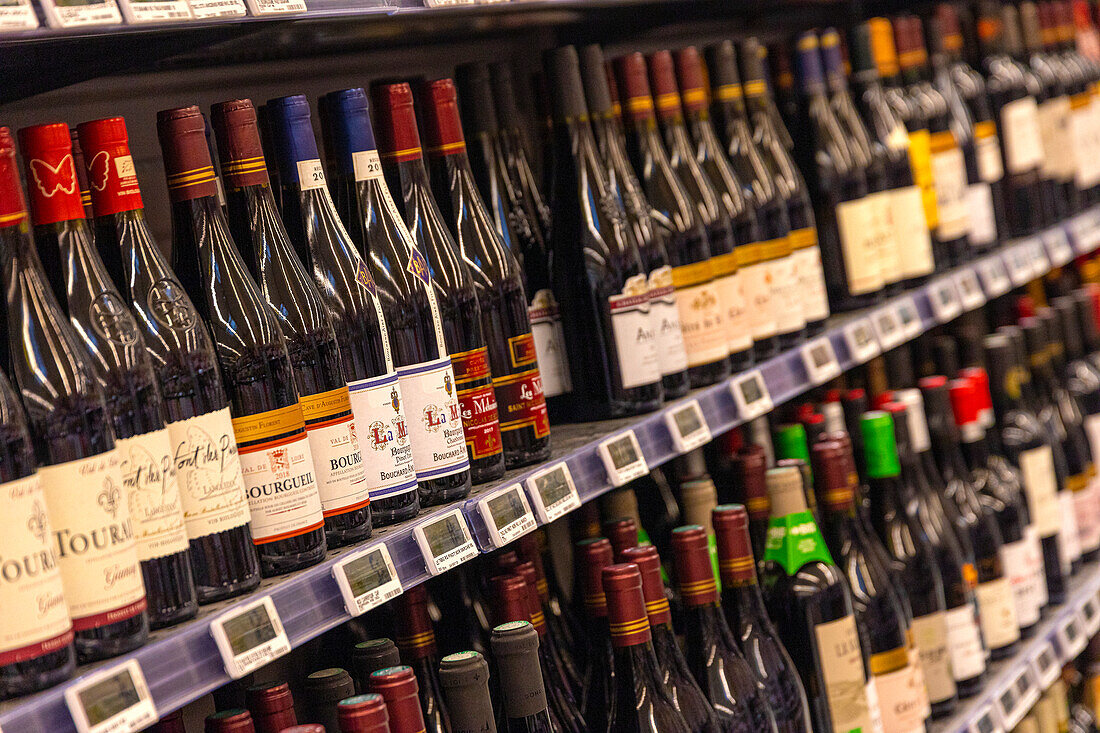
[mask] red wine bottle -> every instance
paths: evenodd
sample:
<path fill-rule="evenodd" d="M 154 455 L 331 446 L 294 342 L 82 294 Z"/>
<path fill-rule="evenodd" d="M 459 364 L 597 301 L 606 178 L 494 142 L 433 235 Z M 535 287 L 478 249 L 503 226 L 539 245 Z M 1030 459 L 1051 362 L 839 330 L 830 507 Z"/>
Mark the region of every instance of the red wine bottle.
<path fill-rule="evenodd" d="M 606 730 L 609 719 L 614 691 L 614 656 L 610 639 L 607 602 L 602 586 L 602 568 L 613 564 L 613 552 L 609 541 L 602 537 L 583 540 L 576 545 L 577 571 L 581 591 L 578 600 L 584 607 L 586 629 L 582 660 L 583 664 L 582 681 L 579 703 L 589 730 Z"/>
<path fill-rule="evenodd" d="M 0 588 L 0 602 L 7 611 L 4 640 L 0 648 L 0 700 L 47 688 L 68 678 L 75 669 L 72 623 L 67 612 L 57 550 L 51 544 L 52 532 L 40 478 L 37 474 L 33 448 L 24 412 L 5 374 L 0 375 L 0 503 L 7 516 L 14 519 L 0 541 L 0 555 L 18 564 L 19 569 Z"/>
<path fill-rule="evenodd" d="M 179 278 L 213 337 L 233 416 L 233 426 L 251 512 L 251 531 L 264 576 L 276 575 L 316 563 L 326 555 L 324 523 L 311 452 L 291 361 L 279 322 L 250 273 L 233 239 L 218 197 L 204 129 L 204 118 L 196 106 L 161 112 L 158 116 L 158 130 L 173 202 L 173 253 Z"/>
<path fill-rule="evenodd" d="M 256 733 L 278 733 L 284 729 L 298 724 L 292 693 L 287 683 L 275 681 L 251 686 L 246 691 L 246 700 Z"/>
<path fill-rule="evenodd" d="M 346 698 L 337 704 L 337 710 L 340 733 L 391 733 L 389 722 L 389 717 L 384 698 L 376 693 L 367 693 Z"/>
<path fill-rule="evenodd" d="M 370 535 L 369 495 L 339 348 L 331 318 L 316 287 L 294 249 L 277 210 L 270 183 L 261 164 L 264 158 L 255 111 L 250 100 L 236 100 L 217 104 L 211 111 L 227 186 L 227 212 L 230 231 L 261 292 L 277 318 L 290 357 L 314 465 L 316 484 L 324 515 L 326 540 L 330 546 L 339 546 Z M 308 178 L 306 185 L 316 185 L 324 176 L 318 160 L 315 170 L 307 160 L 300 175 L 297 167 L 284 166 L 279 177 L 288 187 L 301 181 L 291 177 L 296 174 Z M 274 137 L 285 117 L 280 114 L 285 105 L 274 99 L 269 105 L 269 134 Z M 238 161 L 251 161 L 253 170 L 244 176 L 231 175 Z"/>
<path fill-rule="evenodd" d="M 466 148 L 459 115 L 457 94 L 453 80 L 443 79 L 428 83 L 427 129 L 430 143 L 431 171 L 436 199 L 445 211 L 461 256 L 472 277 L 479 303 L 483 332 L 489 335 L 486 340 L 498 413 L 503 416 L 500 429 L 507 468 L 516 468 L 548 459 L 550 452 L 549 421 L 529 318 L 519 262 L 500 239 L 477 189 Z"/>
<path fill-rule="evenodd" d="M 319 293 L 332 319 L 350 395 L 355 428 L 352 437 L 361 447 L 373 524 L 376 499 L 385 499 L 382 509 L 388 519 L 393 507 L 410 504 L 416 491 L 416 480 L 397 374 L 394 369 L 388 327 L 374 276 L 339 218 L 326 181 L 297 174 L 304 169 L 318 171 L 319 154 L 310 124 L 309 105 L 303 97 L 286 97 L 271 113 L 283 188 L 283 218 L 298 254 L 309 264 Z M 355 453 L 330 458 L 332 465 L 343 465 L 337 470 L 351 474 Z M 342 499 L 341 504 L 362 503 L 362 491 L 355 490 Z M 354 482 L 346 488 L 356 489 Z"/>
<path fill-rule="evenodd" d="M 11 132 L 0 127 L 0 250 L 4 254 L 0 278 L 6 293 L 9 365 L 25 407 L 39 467 L 39 475 L 56 549 L 79 661 L 90 661 L 120 654 L 143 645 L 148 635 L 145 595 L 128 504 L 123 496 L 124 482 L 109 415 L 100 386 L 81 357 L 83 350 L 57 302 L 32 243 Z"/>
<path fill-rule="evenodd" d="M 259 561 L 249 531 L 250 513 L 225 390 L 211 335 L 148 229 L 137 179 L 128 179 L 125 187 L 102 185 L 89 194 L 95 211 L 95 241 L 112 280 L 134 312 L 143 350 L 149 355 L 164 405 L 174 467 L 177 475 L 185 525 L 190 547 L 191 567 L 199 603 L 207 603 L 235 596 L 255 588 L 260 579 Z M 92 174 L 110 182 L 111 158 L 125 161 L 130 156 L 124 120 L 117 118 L 82 125 L 80 130 L 94 162 Z M 80 167 L 84 158 L 74 136 L 73 159 Z M 63 191 L 58 190 L 49 200 L 55 200 Z"/>
<path fill-rule="evenodd" d="M 249 711 L 237 708 L 230 708 L 221 710 L 206 717 L 204 721 L 204 733 L 255 733 L 255 728 Z"/>
<path fill-rule="evenodd" d="M 411 89 L 407 84 L 382 85 L 373 90 L 376 114 L 382 121 L 379 129 L 383 171 L 392 192 L 400 192 L 407 224 L 433 290 L 447 351 L 453 366 L 456 396 L 460 404 L 466 454 L 461 456 L 457 445 L 444 452 L 456 461 L 469 460 L 468 473 L 457 473 L 451 476 L 454 485 L 436 495 L 421 496 L 421 503 L 426 506 L 467 496 L 469 489 L 464 477 L 476 484 L 498 478 L 505 468 L 497 405 L 478 301 L 471 274 L 445 224 L 444 219 L 432 194 L 420 144 Z M 448 445 L 458 425 L 452 422 L 430 426 L 447 434 Z"/>
<path fill-rule="evenodd" d="M 403 663 L 413 669 L 417 683 L 419 700 L 428 733 L 445 733 L 450 727 L 448 715 L 444 702 L 438 675 L 438 652 L 432 623 L 428 613 L 428 599 L 425 587 L 420 585 L 407 590 L 396 602 L 395 614 L 397 625 L 396 641 Z"/>
<path fill-rule="evenodd" d="M 504 714 L 508 733 L 555 733 L 556 729 L 552 723 L 548 709 L 545 688 L 538 664 L 539 637 L 529 621 L 513 621 L 494 627 L 491 641 L 492 649 L 500 672 Z"/>
<path fill-rule="evenodd" d="M 390 733 L 424 733 L 426 729 L 424 718 L 419 701 L 417 679 L 411 667 L 405 666 L 395 666 L 378 670 L 371 674 L 371 691 L 382 696 L 387 712 Z"/>
<path fill-rule="evenodd" d="M 89 184 L 86 166 L 82 148 L 79 139 L 79 135 L 76 129 L 70 129 L 72 147 L 73 161 L 82 204 L 87 219 L 94 219 L 94 209 L 92 199 L 91 188 Z"/>
<path fill-rule="evenodd" d="M 439 675 L 450 714 L 453 733 L 496 733 L 497 729 L 489 687 L 489 666 L 484 656 L 476 651 L 464 651 L 445 656 L 440 660 Z"/>

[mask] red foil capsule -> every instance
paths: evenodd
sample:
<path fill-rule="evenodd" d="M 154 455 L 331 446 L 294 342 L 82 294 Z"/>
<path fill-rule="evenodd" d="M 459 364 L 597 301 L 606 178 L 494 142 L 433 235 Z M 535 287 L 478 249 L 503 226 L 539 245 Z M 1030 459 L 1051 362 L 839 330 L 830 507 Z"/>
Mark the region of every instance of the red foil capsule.
<path fill-rule="evenodd" d="M 623 561 L 634 564 L 638 567 L 641 577 L 642 589 L 647 615 L 651 626 L 672 623 L 671 611 L 665 592 L 665 588 L 661 573 L 661 562 L 658 552 L 655 547 L 650 545 L 626 549 L 623 554 Z"/>
<path fill-rule="evenodd" d="M 650 642 L 652 637 L 643 593 L 641 576 L 637 565 L 624 563 L 604 567 L 602 571 L 602 583 L 607 599 L 609 623 L 612 645 L 616 647 L 627 647 Z"/>

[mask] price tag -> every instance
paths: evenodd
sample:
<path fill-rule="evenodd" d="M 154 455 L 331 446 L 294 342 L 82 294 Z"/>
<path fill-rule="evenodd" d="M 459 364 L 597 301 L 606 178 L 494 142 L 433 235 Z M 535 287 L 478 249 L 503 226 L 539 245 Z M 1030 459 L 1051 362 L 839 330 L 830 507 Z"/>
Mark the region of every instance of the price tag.
<path fill-rule="evenodd" d="M 59 28 L 68 28 L 99 25 L 113 25 L 122 23 L 122 17 L 115 0 L 40 0 L 48 26 Z"/>
<path fill-rule="evenodd" d="M 307 8 L 304 0 L 246 0 L 249 9 L 252 14 L 258 16 L 283 14 L 305 12 Z"/>
<path fill-rule="evenodd" d="M 986 298 L 983 292 L 976 272 L 971 269 L 965 269 L 954 276 L 956 288 L 963 308 L 968 311 L 984 305 Z"/>
<path fill-rule="evenodd" d="M 812 384 L 819 385 L 837 376 L 842 372 L 830 339 L 826 337 L 821 337 L 803 346 L 801 350 L 801 357 Z"/>
<path fill-rule="evenodd" d="M 380 543 L 372 547 L 351 554 L 333 566 L 332 572 L 345 602 L 345 608 L 352 617 L 358 616 L 373 608 L 394 598 L 403 592 L 403 587 L 396 571 L 386 544 Z"/>
<path fill-rule="evenodd" d="M 1030 246 L 1026 242 L 1017 245 L 1006 252 L 1006 259 L 1008 267 L 1009 275 L 1013 285 L 1020 286 L 1025 284 L 1031 279 L 1032 273 L 1032 269 L 1028 251 Z"/>
<path fill-rule="evenodd" d="M 697 400 L 693 399 L 682 405 L 665 412 L 664 419 L 669 431 L 676 449 L 680 453 L 685 453 L 709 442 L 712 436 L 700 406 Z"/>
<path fill-rule="evenodd" d="M 522 488 L 519 484 L 513 484 L 478 501 L 478 509 L 487 526 L 492 543 L 496 547 L 502 547 L 517 538 L 526 534 L 536 528 L 537 524 Z"/>
<path fill-rule="evenodd" d="M 895 306 L 897 316 L 904 338 L 912 338 L 919 334 L 923 329 L 923 325 L 914 301 L 911 297 L 906 297 L 898 301 Z"/>
<path fill-rule="evenodd" d="M 1075 217 L 1070 221 L 1069 230 L 1074 242 L 1078 254 L 1089 254 L 1100 245 L 1100 223 L 1097 219 L 1096 212 L 1086 212 Z"/>
<path fill-rule="evenodd" d="M 142 730 L 156 722 L 158 715 L 141 668 L 136 659 L 130 659 L 123 663 L 90 675 L 78 681 L 65 690 L 65 701 L 77 729 L 81 733 L 131 733 Z"/>
<path fill-rule="evenodd" d="M 1004 733 L 1004 729 L 997 720 L 995 709 L 991 706 L 987 706 L 978 716 L 968 729 L 968 733 Z"/>
<path fill-rule="evenodd" d="M 34 8 L 29 0 L 3 0 L 0 4 L 0 30 L 25 30 L 37 28 L 39 24 Z"/>
<path fill-rule="evenodd" d="M 880 343 L 883 350 L 889 350 L 904 341 L 905 335 L 897 316 L 895 309 L 890 307 L 885 307 L 876 311 L 871 318 Z"/>
<path fill-rule="evenodd" d="M 186 0 L 117 0 L 126 22 L 131 24 L 154 23 L 187 20 L 192 17 L 190 8 Z"/>
<path fill-rule="evenodd" d="M 995 703 L 1006 728 L 1010 730 L 1020 721 L 1012 717 L 1019 706 L 1017 697 L 1014 685 L 1010 685 L 997 696 Z"/>
<path fill-rule="evenodd" d="M 1019 702 L 1019 706 L 1024 714 L 1030 709 L 1039 698 L 1041 693 L 1040 687 L 1032 669 L 1028 665 L 1019 674 L 1015 680 L 1014 685 Z"/>
<path fill-rule="evenodd" d="M 1081 616 L 1086 636 L 1091 638 L 1100 628 L 1100 604 L 1098 604 L 1096 595 L 1086 600 L 1081 611 Z"/>
<path fill-rule="evenodd" d="M 1004 294 L 1011 290 L 1012 284 L 1006 269 L 1006 259 L 999 255 L 993 255 L 981 261 L 978 266 L 980 276 L 987 298 L 993 298 Z"/>
<path fill-rule="evenodd" d="M 880 353 L 880 349 L 876 335 L 870 319 L 862 318 L 844 328 L 844 337 L 852 360 L 858 363 L 864 363 Z"/>
<path fill-rule="evenodd" d="M 1073 259 L 1074 253 L 1065 229 L 1059 226 L 1045 232 L 1041 236 L 1042 241 L 1051 265 L 1058 267 L 1066 265 Z"/>
<path fill-rule="evenodd" d="M 1044 642 L 1032 659 L 1031 663 L 1037 680 L 1044 691 L 1060 676 L 1060 667 L 1058 658 L 1051 642 Z"/>
<path fill-rule="evenodd" d="M 1067 661 L 1076 656 L 1086 647 L 1088 639 L 1085 635 L 1082 621 L 1077 614 L 1073 614 L 1060 624 L 1057 633 L 1057 638 L 1063 661 Z"/>
<path fill-rule="evenodd" d="M 246 15 L 247 11 L 243 0 L 188 0 L 191 11 L 195 18 L 201 19 L 215 17 L 242 17 Z"/>
<path fill-rule="evenodd" d="M 526 480 L 528 495 L 542 523 L 548 524 L 580 506 L 581 502 L 569 468 L 562 462 L 538 471 Z"/>
<path fill-rule="evenodd" d="M 1043 242 L 1041 238 L 1036 238 L 1028 241 L 1030 253 L 1030 262 L 1032 269 L 1032 279 L 1037 278 L 1047 273 L 1051 268 L 1051 264 L 1048 258 Z"/>
<path fill-rule="evenodd" d="M 730 388 L 742 420 L 746 422 L 769 412 L 773 407 L 773 403 L 766 385 L 759 370 L 752 370 L 738 377 L 733 378 L 730 383 Z"/>
<path fill-rule="evenodd" d="M 934 282 L 930 289 L 930 300 L 935 317 L 939 323 L 944 323 L 954 319 L 962 312 L 962 304 L 953 279 L 945 277 Z"/>
<path fill-rule="evenodd" d="M 414 538 L 421 550 L 429 574 L 437 575 L 472 559 L 477 556 L 478 552 L 460 509 L 456 508 L 435 519 L 416 525 L 413 529 Z"/>
<path fill-rule="evenodd" d="M 222 657 L 227 674 L 236 680 L 290 651 L 291 647 L 278 613 L 270 596 L 264 596 L 241 607 L 236 608 L 211 621 L 210 630 Z"/>
<path fill-rule="evenodd" d="M 632 480 L 648 474 L 649 470 L 635 434 L 632 429 L 600 442 L 597 449 L 613 486 L 621 486 Z"/>

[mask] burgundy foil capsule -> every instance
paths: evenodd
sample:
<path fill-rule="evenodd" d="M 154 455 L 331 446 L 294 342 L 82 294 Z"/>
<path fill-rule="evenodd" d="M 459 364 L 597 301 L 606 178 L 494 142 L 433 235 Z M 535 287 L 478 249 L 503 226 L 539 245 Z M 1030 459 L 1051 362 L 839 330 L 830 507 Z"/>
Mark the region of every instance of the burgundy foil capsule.
<path fill-rule="evenodd" d="M 830 511 L 841 512 L 851 508 L 854 503 L 855 490 L 859 481 L 850 447 L 840 440 L 834 439 L 825 439 L 811 446 L 811 463 L 817 500 Z"/>
<path fill-rule="evenodd" d="M 730 458 L 734 473 L 743 494 L 739 497 L 754 520 L 768 521 L 770 513 L 770 502 L 767 491 L 766 478 L 767 462 L 766 453 L 762 445 L 748 444 Z"/>
<path fill-rule="evenodd" d="M 672 56 L 668 50 L 661 50 L 651 55 L 648 60 L 649 77 L 652 89 L 652 94 L 657 113 L 662 119 L 676 119 L 682 117 L 683 111 Z"/>
<path fill-rule="evenodd" d="M 626 549 L 638 546 L 638 529 L 634 520 L 628 517 L 624 517 L 604 523 L 602 530 L 604 535 L 609 541 L 612 547 L 614 559 L 618 560 Z"/>
<path fill-rule="evenodd" d="M 637 565 L 641 576 L 642 589 L 647 615 L 651 626 L 662 624 L 672 624 L 672 618 L 669 603 L 666 597 L 659 554 L 655 547 L 649 545 L 627 549 L 623 554 L 623 561 Z"/>
<path fill-rule="evenodd" d="M 540 601 L 546 602 L 550 599 L 549 588 L 542 556 L 542 550 L 540 546 L 541 530 L 523 536 L 517 543 L 519 555 L 524 561 L 530 561 L 534 565 L 536 572 L 536 583 Z"/>
<path fill-rule="evenodd" d="M 614 65 L 620 96 L 623 100 L 624 114 L 627 120 L 633 121 L 638 120 L 655 119 L 654 106 L 647 74 L 645 59 L 641 53 L 632 53 L 615 60 Z"/>
<path fill-rule="evenodd" d="M 403 660 L 407 662 L 432 656 L 437 652 L 436 641 L 427 606 L 428 602 L 427 592 L 425 586 L 419 585 L 408 590 L 395 600 L 397 634 L 395 640 Z"/>
<path fill-rule="evenodd" d="M 517 574 L 495 576 L 489 580 L 493 601 L 494 626 L 514 621 L 529 621 L 526 581 Z"/>
<path fill-rule="evenodd" d="M 220 711 L 206 717 L 204 724 L 204 733 L 256 733 L 249 711 L 238 709 L 230 709 L 228 710 Z"/>
<path fill-rule="evenodd" d="M 225 185 L 230 188 L 269 184 L 269 179 L 256 110 L 250 99 L 237 99 L 214 104 L 211 114 Z"/>
<path fill-rule="evenodd" d="M 516 566 L 515 572 L 524 582 L 525 597 L 529 616 L 529 620 L 541 637 L 547 633 L 547 626 L 537 588 L 537 574 L 533 562 L 525 561 Z"/>
<path fill-rule="evenodd" d="M 418 697 L 418 687 L 415 675 L 411 667 L 399 666 L 379 670 L 371 674 L 371 685 L 372 691 L 382 696 L 385 702 L 391 728 L 404 731 L 425 731 L 425 725 Z"/>
<path fill-rule="evenodd" d="M 428 101 L 424 110 L 427 121 L 426 128 L 428 132 L 429 154 L 443 156 L 465 151 L 466 148 L 458 104 L 456 87 L 453 79 L 445 78 L 426 83 L 425 91 Z"/>
<path fill-rule="evenodd" d="M 643 594 L 641 577 L 637 565 L 624 563 L 605 567 L 602 572 L 602 582 L 608 601 L 610 634 L 613 646 L 618 647 L 632 646 L 649 642 L 652 638 Z"/>
<path fill-rule="evenodd" d="M 157 116 L 158 133 L 161 140 L 169 196 L 172 201 L 184 201 L 217 195 L 216 175 L 210 160 L 210 152 L 206 136 L 206 122 L 198 106 L 160 111 Z M 86 157 L 92 153 L 85 147 Z M 93 162 L 95 158 L 87 158 Z"/>
<path fill-rule="evenodd" d="M 413 96 L 410 86 L 406 83 L 383 85 L 372 88 L 373 107 L 378 123 L 375 130 L 381 155 L 396 162 L 416 160 L 422 157 L 421 145 L 416 120 Z"/>
<path fill-rule="evenodd" d="M 602 569 L 613 563 L 613 553 L 611 543 L 605 538 L 600 537 L 581 541 L 576 545 L 575 553 L 578 566 L 585 610 L 594 617 L 601 618 L 607 616 L 606 598 L 602 586 Z"/>
<path fill-rule="evenodd" d="M 674 529 L 672 535 L 675 568 L 681 596 L 686 607 L 694 607 L 717 603 L 718 599 L 718 591 L 711 563 L 706 532 L 703 528 L 697 525 L 688 525 Z"/>
<path fill-rule="evenodd" d="M 337 709 L 341 733 L 390 733 L 389 718 L 385 702 L 381 695 L 374 693 L 352 696 L 338 703 Z"/>
<path fill-rule="evenodd" d="M 688 46 L 675 53 L 676 74 L 680 92 L 680 98 L 684 108 L 691 111 L 706 110 L 709 104 L 707 89 L 706 73 L 702 58 L 695 46 Z"/>
<path fill-rule="evenodd" d="M 748 512 L 742 504 L 719 505 L 712 511 L 712 521 L 715 533 L 721 581 L 724 587 L 738 587 L 755 583 L 755 567 L 748 527 Z"/>
<path fill-rule="evenodd" d="M 252 686 L 246 690 L 246 704 L 252 716 L 257 733 L 276 733 L 281 730 L 298 724 L 294 708 L 294 701 L 289 686 L 285 683 L 270 682 Z"/>

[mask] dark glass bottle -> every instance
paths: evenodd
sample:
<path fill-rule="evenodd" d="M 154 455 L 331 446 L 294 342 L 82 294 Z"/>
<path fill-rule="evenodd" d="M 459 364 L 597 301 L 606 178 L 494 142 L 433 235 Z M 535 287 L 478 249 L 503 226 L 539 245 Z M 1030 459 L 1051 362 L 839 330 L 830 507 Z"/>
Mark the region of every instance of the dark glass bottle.
<path fill-rule="evenodd" d="M 660 371 L 655 349 L 648 337 L 640 344 L 636 339 L 648 331 L 648 289 L 640 263 L 624 245 L 622 216 L 601 166 L 588 118 L 576 52 L 571 46 L 549 52 L 544 61 L 553 92 L 554 119 L 551 204 L 556 224 L 551 232 L 551 249 L 554 253 L 552 279 L 564 315 L 563 321 L 573 385 L 569 412 L 576 418 L 589 419 L 633 414 L 657 408 L 661 398 Z"/>
<path fill-rule="evenodd" d="M 610 543 L 604 538 L 595 538 L 582 541 L 576 545 L 575 552 L 581 591 L 580 600 L 584 607 L 586 627 L 582 679 L 579 704 L 590 731 L 607 730 L 614 691 L 614 656 L 611 644 L 606 597 L 602 587 L 602 570 L 613 563 L 613 553 Z"/>
<path fill-rule="evenodd" d="M 673 531 L 672 542 L 676 577 L 683 609 L 685 636 L 685 656 L 693 674 L 717 713 L 722 731 L 760 731 L 775 730 L 776 720 L 769 706 L 766 694 L 737 644 L 722 612 L 710 557 L 707 534 L 701 526 L 685 525 Z"/>
<path fill-rule="evenodd" d="M 269 109 L 282 189 L 282 216 L 295 251 L 311 271 L 319 295 L 332 320 L 348 390 L 355 429 L 351 436 L 362 456 L 362 466 L 354 464 L 355 446 L 342 446 L 332 426 L 330 456 L 327 462 L 315 448 L 315 461 L 330 464 L 322 473 L 340 481 L 346 493 L 324 503 L 326 513 L 343 512 L 341 540 L 348 544 L 369 535 L 374 519 L 375 502 L 381 500 L 382 521 L 390 521 L 394 506 L 408 506 L 416 489 L 416 477 L 387 324 L 377 284 L 365 257 L 361 255 L 338 215 L 326 182 L 310 120 L 309 107 L 304 97 L 286 97 Z M 344 132 L 329 135 L 345 142 L 333 154 L 349 157 L 347 142 L 352 136 L 345 128 L 354 118 L 349 109 L 355 101 L 366 102 L 362 90 L 348 90 L 351 94 L 338 92 L 324 98 L 334 110 L 332 123 L 344 125 Z M 233 162 L 223 162 L 223 169 L 234 170 Z M 369 522 L 358 515 L 370 512 Z M 355 509 L 367 499 L 371 504 Z M 336 534 L 329 529 L 330 544 Z M 234 175 L 225 176 L 232 183 Z"/>
<path fill-rule="evenodd" d="M 57 546 L 58 560 L 79 661 L 85 662 L 121 654 L 144 644 L 148 634 L 145 595 L 129 509 L 122 496 L 123 476 L 103 393 L 81 357 L 83 350 L 57 302 L 32 243 L 11 132 L 0 127 L 0 251 L 3 255 L 0 278 L 6 294 L 7 361 L 26 409 L 46 509 Z M 91 541 L 92 533 L 113 538 L 108 546 L 100 547 Z"/>
<path fill-rule="evenodd" d="M 334 667 L 311 672 L 302 683 L 302 693 L 304 705 L 304 717 L 314 723 L 323 725 L 325 731 L 336 731 L 339 727 L 337 705 L 342 700 L 355 695 L 354 681 L 346 670 Z"/>
<path fill-rule="evenodd" d="M 757 580 L 756 567 L 749 539 L 749 515 L 743 505 L 721 505 L 713 510 L 713 520 L 722 588 L 722 604 L 728 623 L 759 683 L 763 685 L 779 731 L 799 732 L 808 729 L 810 717 L 806 694 L 792 660 L 767 614 Z"/>
<path fill-rule="evenodd" d="M 76 188 L 69 130 L 63 122 L 20 130 L 20 139 L 30 181 L 56 170 L 67 177 L 70 194 L 65 195 L 65 179 L 33 186 L 30 199 L 35 238 L 56 292 L 64 293 L 64 305 L 91 372 L 99 382 L 112 423 L 145 588 L 150 626 L 158 629 L 196 616 L 198 609 L 173 450 L 157 381 L 133 314 L 122 299 L 93 244 Z M 140 194 L 134 195 L 140 208 Z M 117 245 L 103 243 L 117 251 Z"/>
<path fill-rule="evenodd" d="M 635 171 L 639 173 L 655 226 L 663 235 L 676 296 L 691 385 L 697 387 L 714 383 L 730 373 L 731 361 L 739 365 L 750 361 L 751 333 L 734 334 L 732 329 L 747 325 L 736 314 L 744 310 L 745 297 L 738 298 L 736 287 L 714 271 L 726 261 L 716 259 L 724 256 L 714 250 L 703 219 L 681 178 L 676 173 L 658 129 L 643 58 L 639 53 L 618 60 L 621 92 L 626 100 L 626 147 Z M 739 273 L 723 277 L 740 278 Z M 731 357 L 730 348 L 737 349 Z"/>
<path fill-rule="evenodd" d="M 323 517 L 311 452 L 287 346 L 277 320 L 247 268 L 231 236 L 218 198 L 201 112 L 195 107 L 160 112 L 157 126 L 169 180 L 195 181 L 186 186 L 169 186 L 173 196 L 173 256 L 178 277 L 213 337 L 233 417 L 233 427 L 249 500 L 252 537 L 260 556 L 261 573 L 270 577 L 321 561 L 326 551 Z"/>
<path fill-rule="evenodd" d="M 452 733 L 496 733 L 497 729 L 489 689 L 489 666 L 484 656 L 476 651 L 464 651 L 442 657 L 440 661 L 439 676 L 450 715 Z"/>
<path fill-rule="evenodd" d="M 159 385 L 165 411 L 191 557 L 191 567 L 199 603 L 208 603 L 238 595 L 256 587 L 260 579 L 259 560 L 249 531 L 250 511 L 233 431 L 232 418 L 213 343 L 208 330 L 148 228 L 136 179 L 123 196 L 106 187 L 88 190 L 89 201 L 96 210 L 95 239 L 110 276 L 130 305 Z M 83 125 L 81 131 L 93 157 L 102 154 L 95 173 L 102 175 L 110 156 L 129 157 L 125 126 L 121 119 Z M 74 130 L 73 154 L 79 181 L 83 159 Z"/>
<path fill-rule="evenodd" d="M 206 717 L 204 721 L 204 733 L 255 733 L 255 728 L 249 712 L 245 710 L 236 708 L 229 708 L 214 713 Z"/>
<path fill-rule="evenodd" d="M 531 562 L 535 570 L 536 587 L 541 605 L 551 633 L 558 642 L 558 647 L 575 697 L 580 685 L 580 674 L 576 667 L 577 648 L 581 645 L 579 623 L 573 612 L 573 607 L 565 602 L 556 573 L 550 563 L 549 542 L 541 530 L 519 538 L 517 551 L 523 562 Z"/>
<path fill-rule="evenodd" d="M 549 421 L 528 314 L 519 261 L 500 239 L 478 191 L 470 166 L 459 116 L 457 94 L 452 79 L 443 79 L 428 83 L 427 129 L 430 143 L 431 171 L 435 197 L 445 211 L 460 254 L 470 273 L 477 294 L 498 412 L 501 416 L 500 431 L 507 468 L 516 468 L 547 459 L 550 454 Z M 476 439 L 472 445 L 476 457 L 482 442 Z M 487 401 L 476 397 L 470 402 L 478 406 Z"/>
<path fill-rule="evenodd" d="M 389 733 L 423 733 L 427 730 L 424 717 L 420 705 L 417 678 L 412 668 L 407 666 L 397 666 L 380 669 L 371 674 L 371 691 L 383 697 L 388 715 Z"/>
<path fill-rule="evenodd" d="M 370 691 L 370 675 L 380 669 L 400 665 L 400 654 L 394 642 L 388 638 L 378 638 L 356 644 L 351 651 L 351 671 L 360 692 Z"/>
<path fill-rule="evenodd" d="M 492 650 L 500 672 L 503 701 L 508 733 L 556 733 L 557 729 L 552 724 L 548 709 L 545 688 L 537 659 L 539 644 L 538 634 L 528 621 L 513 621 L 494 627 L 491 641 Z"/>
<path fill-rule="evenodd" d="M 428 733 L 444 733 L 449 730 L 449 719 L 444 703 L 438 675 L 439 661 L 434 632 L 428 610 L 427 592 L 423 584 L 407 590 L 396 600 L 395 607 L 396 632 L 395 640 L 401 655 L 402 662 L 413 669 L 417 682 L 419 700 Z M 374 672 L 372 677 L 380 673 Z"/>
<path fill-rule="evenodd" d="M 471 484 L 498 478 L 504 471 L 504 458 L 487 349 L 473 280 L 454 243 L 432 194 L 420 144 L 411 89 L 407 84 L 381 85 L 373 90 L 376 117 L 380 119 L 379 136 L 382 168 L 391 192 L 400 192 L 406 222 L 415 245 L 413 260 L 423 265 L 423 281 L 431 286 L 433 320 L 439 322 L 455 381 L 451 386 L 448 373 L 443 375 L 448 399 L 453 389 L 461 408 L 461 423 L 465 432 L 459 430 L 453 415 L 446 416 L 449 422 L 434 426 L 428 419 L 418 433 L 444 432 L 447 448 L 442 454 L 449 457 L 456 472 L 446 475 L 447 481 L 433 481 L 429 493 L 425 493 L 425 482 L 421 482 L 421 505 L 428 506 L 466 497 Z M 465 456 L 457 444 L 458 437 L 465 441 Z M 414 446 L 419 435 L 412 434 Z"/>
<path fill-rule="evenodd" d="M 337 710 L 340 733 L 392 733 L 385 701 L 381 695 L 374 693 L 351 696 L 337 703 Z M 495 733 L 494 729 L 487 729 L 487 733 Z"/>
<path fill-rule="evenodd" d="M 278 733 L 284 729 L 298 724 L 292 693 L 287 683 L 274 681 L 249 687 L 246 692 L 247 706 L 257 733 Z"/>

